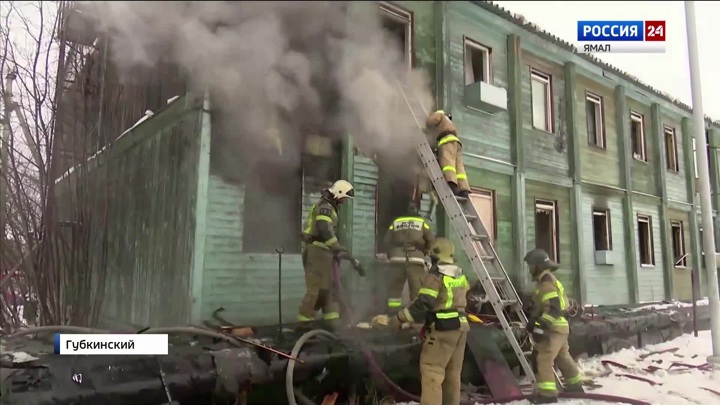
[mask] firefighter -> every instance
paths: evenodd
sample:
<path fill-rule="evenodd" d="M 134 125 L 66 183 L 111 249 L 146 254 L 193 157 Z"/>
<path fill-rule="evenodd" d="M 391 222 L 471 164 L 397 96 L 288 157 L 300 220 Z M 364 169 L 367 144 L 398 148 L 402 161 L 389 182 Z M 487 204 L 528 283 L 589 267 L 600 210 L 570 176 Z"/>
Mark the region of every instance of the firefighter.
<path fill-rule="evenodd" d="M 445 238 L 438 238 L 433 241 L 430 251 L 432 267 L 424 279 L 417 298 L 408 306 L 389 318 L 389 326 L 395 330 L 400 330 L 405 323 L 425 322 L 426 333 L 420 357 L 421 387 L 421 405 L 460 405 L 461 373 L 469 325 L 465 313 L 466 295 L 469 290 L 469 284 L 461 269 L 454 264 L 454 246 L 451 241 Z"/>
<path fill-rule="evenodd" d="M 470 193 L 470 189 L 462 158 L 462 145 L 458 137 L 457 128 L 452 121 L 452 116 L 446 113 L 442 110 L 438 110 L 428 116 L 426 122 L 426 126 L 427 130 L 434 134 L 437 141 L 437 152 L 438 160 L 444 176 L 454 195 L 467 198 Z"/>
<path fill-rule="evenodd" d="M 567 320 L 566 311 L 568 300 L 563 286 L 552 273 L 560 266 L 549 258 L 548 254 L 543 249 L 535 249 L 526 254 L 524 261 L 528 264 L 532 277 L 538 284 L 533 296 L 534 309 L 528 321 L 527 330 L 533 337 L 537 368 L 537 394 L 534 403 L 558 403 L 556 381 L 553 365 L 557 365 L 562 373 L 565 380 L 565 390 L 573 392 L 584 392 L 582 385 L 582 378 L 577 365 L 569 353 L 569 324 Z"/>
<path fill-rule="evenodd" d="M 306 283 L 306 293 L 299 307 L 297 317 L 299 321 L 313 321 L 317 309 L 322 309 L 324 319 L 333 323 L 339 319 L 338 305 L 333 292 L 332 268 L 334 258 L 352 260 L 355 269 L 364 277 L 364 271 L 357 260 L 352 259 L 346 248 L 339 244 L 335 231 L 338 224 L 338 206 L 354 196 L 353 186 L 345 180 L 338 180 L 329 188 L 323 191 L 320 201 L 312 207 L 307 219 L 307 223 L 302 235 L 304 247 L 302 256 Z"/>
<path fill-rule="evenodd" d="M 402 305 L 401 293 L 407 279 L 410 299 L 414 300 L 417 296 L 426 272 L 425 257 L 429 251 L 431 243 L 434 237 L 426 221 L 418 215 L 417 203 L 413 201 L 409 205 L 406 215 L 395 218 L 391 224 L 385 238 L 385 243 L 387 255 L 390 262 L 389 270 L 388 303 L 388 313 L 394 313 L 400 309 Z"/>

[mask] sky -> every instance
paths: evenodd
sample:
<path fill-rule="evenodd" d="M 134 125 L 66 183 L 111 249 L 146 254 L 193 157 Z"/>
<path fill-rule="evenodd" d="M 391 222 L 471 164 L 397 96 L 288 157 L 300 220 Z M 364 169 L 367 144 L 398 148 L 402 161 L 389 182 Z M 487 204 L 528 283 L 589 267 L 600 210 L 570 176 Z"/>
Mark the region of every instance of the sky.
<path fill-rule="evenodd" d="M 578 20 L 666 20 L 666 54 L 594 54 L 597 58 L 638 78 L 644 83 L 669 94 L 674 98 L 692 107 L 692 99 L 687 51 L 687 45 L 684 6 L 684 2 L 680 1 L 654 2 L 636 1 L 495 1 L 496 4 L 514 13 L 521 14 L 530 22 L 572 44 L 576 43 L 576 24 Z M 718 28 L 713 25 L 720 23 L 720 1 L 695 1 L 695 8 L 704 114 L 715 120 L 720 120 L 720 44 Z"/>

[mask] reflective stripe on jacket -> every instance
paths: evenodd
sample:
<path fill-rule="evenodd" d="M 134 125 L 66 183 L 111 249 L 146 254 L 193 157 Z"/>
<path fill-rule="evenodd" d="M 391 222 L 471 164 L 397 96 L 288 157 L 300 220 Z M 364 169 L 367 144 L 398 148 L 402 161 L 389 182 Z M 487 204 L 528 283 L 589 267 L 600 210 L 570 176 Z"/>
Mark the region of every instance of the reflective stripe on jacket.
<path fill-rule="evenodd" d="M 535 318 L 537 326 L 550 329 L 562 333 L 569 333 L 569 324 L 565 315 L 568 300 L 562 283 L 554 276 L 550 270 L 545 270 L 539 274 L 537 278 L 538 284 L 533 296 L 533 300 L 536 310 Z"/>
<path fill-rule="evenodd" d="M 434 238 L 429 226 L 423 217 L 412 216 L 402 216 L 394 219 L 388 230 L 385 240 L 385 244 L 389 261 L 395 263 L 406 263 L 404 262 L 423 264 L 425 255 L 429 252 L 430 244 Z"/>
<path fill-rule="evenodd" d="M 309 243 L 320 248 L 329 250 L 333 245 L 339 243 L 335 231 L 338 224 L 338 215 L 337 211 L 333 205 L 325 199 L 321 199 L 319 203 L 313 205 L 308 215 L 303 233 L 309 237 Z M 322 240 L 320 232 L 318 228 L 318 221 L 322 221 L 327 223 L 331 236 L 325 240 Z"/>

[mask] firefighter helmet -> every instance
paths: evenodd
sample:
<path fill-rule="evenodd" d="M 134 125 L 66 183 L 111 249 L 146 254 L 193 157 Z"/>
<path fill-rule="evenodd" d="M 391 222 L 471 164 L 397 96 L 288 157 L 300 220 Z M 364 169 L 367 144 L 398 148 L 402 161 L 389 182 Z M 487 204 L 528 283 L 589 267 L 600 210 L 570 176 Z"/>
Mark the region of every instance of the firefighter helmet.
<path fill-rule="evenodd" d="M 354 189 L 351 183 L 345 180 L 337 180 L 328 190 L 333 196 L 336 200 L 340 200 L 344 198 L 354 198 Z"/>
<path fill-rule="evenodd" d="M 555 261 L 551 260 L 548 254 L 542 249 L 534 249 L 526 254 L 524 260 L 530 268 L 531 273 L 537 272 L 547 270 L 547 269 L 554 270 L 558 269 L 559 265 Z"/>
<path fill-rule="evenodd" d="M 430 256 L 436 259 L 440 262 L 448 264 L 454 263 L 454 245 L 449 239 L 440 237 L 434 240 L 431 245 L 430 250 Z"/>

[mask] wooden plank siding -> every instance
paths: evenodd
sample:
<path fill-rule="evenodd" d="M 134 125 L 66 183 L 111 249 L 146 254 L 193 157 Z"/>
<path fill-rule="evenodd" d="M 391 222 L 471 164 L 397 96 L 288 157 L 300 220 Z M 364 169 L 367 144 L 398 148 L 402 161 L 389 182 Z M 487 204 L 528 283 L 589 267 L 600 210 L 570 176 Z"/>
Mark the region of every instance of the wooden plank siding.
<path fill-rule="evenodd" d="M 622 196 L 616 195 L 600 194 L 598 189 L 593 192 L 584 192 L 582 200 L 582 219 L 583 239 L 584 263 L 586 275 L 587 293 L 587 302 L 596 305 L 606 305 L 625 304 L 630 302 L 630 293 L 625 259 L 626 255 L 624 237 L 624 224 L 622 212 Z M 612 264 L 596 264 L 595 257 L 593 218 L 593 209 L 605 209 L 609 211 L 610 217 L 611 246 Z"/>
<path fill-rule="evenodd" d="M 661 122 L 663 127 L 661 130 L 666 126 L 673 129 L 675 134 L 675 139 L 676 157 L 678 168 L 677 172 L 665 168 L 666 172 L 665 179 L 667 194 L 667 199 L 671 201 L 688 203 L 687 182 L 685 171 L 687 170 L 685 159 L 685 149 L 683 140 L 685 135 L 681 125 L 681 117 L 663 110 L 661 113 Z M 663 145 L 662 149 L 663 153 L 667 153 L 666 144 L 664 141 L 664 133 L 662 133 Z M 693 166 L 689 169 L 694 171 Z"/>
<path fill-rule="evenodd" d="M 632 186 L 632 190 L 641 192 L 646 194 L 657 195 L 658 189 L 654 165 L 659 164 L 660 160 L 658 156 L 654 153 L 656 147 L 655 142 L 659 141 L 652 135 L 651 128 L 651 113 L 650 106 L 642 103 L 628 96 L 627 103 L 629 110 L 642 115 L 646 161 L 633 157 L 631 160 L 631 167 L 632 173 L 631 178 Z M 631 122 L 626 122 L 626 133 L 631 136 L 630 126 Z"/>
<path fill-rule="evenodd" d="M 576 89 L 578 133 L 577 139 L 581 148 L 581 160 L 583 180 L 598 184 L 619 187 L 621 183 L 615 114 L 616 114 L 613 90 L 579 74 L 577 78 L 578 85 Z M 586 105 L 586 96 L 588 92 L 602 97 L 602 107 L 605 138 L 605 148 L 600 148 L 589 144 Z"/>
<path fill-rule="evenodd" d="M 110 163 L 106 174 L 104 165 L 91 174 L 104 176 L 109 192 L 107 211 L 107 272 L 102 315 L 105 320 L 138 325 L 162 326 L 184 324 L 190 321 L 191 301 L 189 297 L 195 225 L 195 211 L 201 116 L 199 106 L 190 98 L 182 97 L 115 141 L 109 157 L 106 150 L 95 157 L 98 161 L 107 156 Z"/>
<path fill-rule="evenodd" d="M 515 279 L 522 275 L 517 272 L 523 272 L 524 266 L 514 263 L 512 211 L 505 208 L 511 206 L 511 189 L 510 176 L 469 166 L 468 171 L 468 179 L 471 186 L 487 190 L 493 193 L 495 209 L 494 214 L 495 224 L 483 224 L 488 228 L 493 227 L 495 231 L 493 245 L 498 253 L 501 261 L 511 278 Z M 477 277 L 463 249 L 456 232 L 452 231 L 449 238 L 455 242 L 457 264 L 462 267 L 469 280 L 476 281 Z"/>
<path fill-rule="evenodd" d="M 448 2 L 448 39 L 449 45 L 448 54 L 450 69 L 448 76 L 451 105 L 446 109 L 452 112 L 454 121 L 458 127 L 460 136 L 463 142 L 463 152 L 468 155 L 478 155 L 507 162 L 510 162 L 510 137 L 508 116 L 506 111 L 494 114 L 490 114 L 466 107 L 465 98 L 465 52 L 464 39 L 468 38 L 491 49 L 491 84 L 498 87 L 508 88 L 507 40 L 504 34 L 477 22 L 482 21 L 481 12 L 477 7 L 468 7 L 464 2 Z"/>
<path fill-rule="evenodd" d="M 558 182 L 569 177 L 568 141 L 564 115 L 566 109 L 564 97 L 565 91 L 563 76 L 563 66 L 546 60 L 526 50 L 522 54 L 521 84 L 522 92 L 521 102 L 523 130 L 523 144 L 526 163 L 526 170 L 536 176 L 542 176 L 543 180 L 549 182 Z M 535 69 L 551 77 L 552 112 L 552 131 L 548 132 L 533 128 L 531 81 L 531 69 Z"/>
<path fill-rule="evenodd" d="M 659 199 L 643 198 L 636 197 L 634 200 L 635 239 L 638 253 L 637 256 L 638 264 L 640 261 L 640 242 L 638 234 L 639 230 L 638 223 L 638 215 L 650 217 L 652 224 L 652 238 L 654 257 L 654 265 L 638 265 L 639 298 L 640 302 L 660 301 L 665 299 L 664 286 L 664 249 L 671 248 L 663 246 L 661 235 L 661 226 L 665 225 L 660 221 L 660 216 Z"/>
<path fill-rule="evenodd" d="M 576 292 L 574 283 L 575 279 L 574 269 L 572 265 L 571 235 L 570 198 L 570 190 L 567 188 L 555 186 L 544 183 L 527 181 L 526 188 L 527 247 L 531 249 L 536 247 L 536 210 L 535 205 L 537 199 L 556 202 L 558 250 L 560 268 L 554 273 L 565 287 L 568 296 L 574 296 Z"/>
<path fill-rule="evenodd" d="M 691 273 L 693 269 L 693 263 L 694 255 L 691 248 L 691 234 L 689 218 L 689 212 L 674 210 L 669 210 L 668 214 L 671 221 L 678 221 L 682 225 L 684 250 L 687 255 L 685 259 L 686 266 L 677 265 L 674 261 L 672 264 L 673 285 L 672 298 L 679 300 L 690 300 L 692 297 L 692 286 Z M 672 233 L 671 235 L 671 244 L 672 242 Z M 670 246 L 671 252 L 673 247 Z"/>

